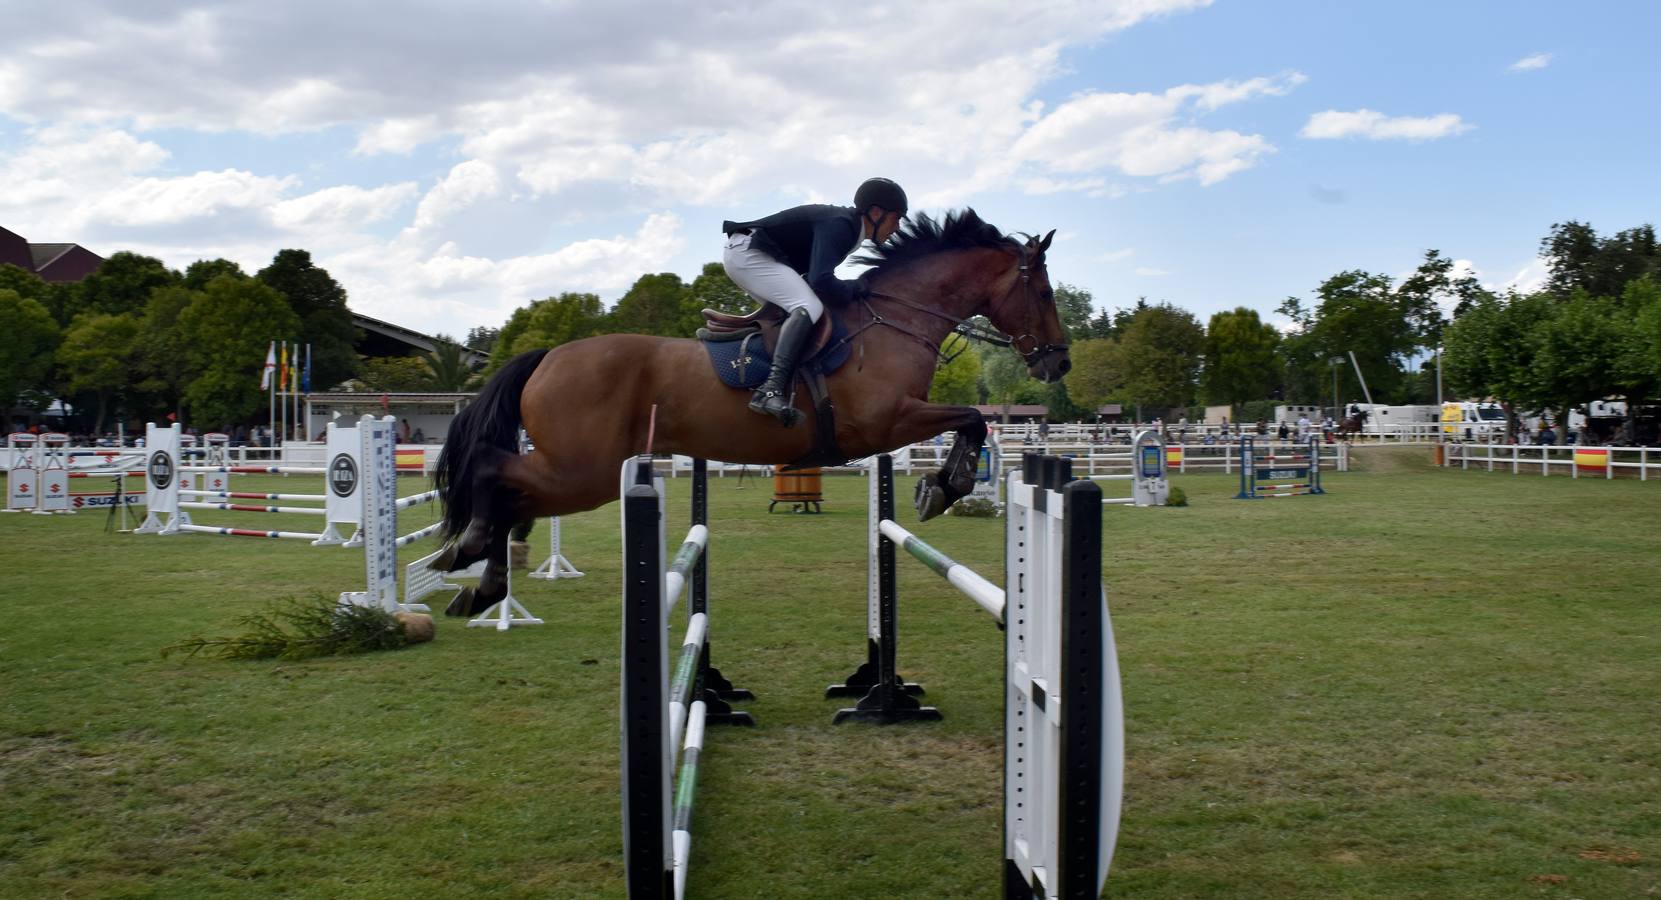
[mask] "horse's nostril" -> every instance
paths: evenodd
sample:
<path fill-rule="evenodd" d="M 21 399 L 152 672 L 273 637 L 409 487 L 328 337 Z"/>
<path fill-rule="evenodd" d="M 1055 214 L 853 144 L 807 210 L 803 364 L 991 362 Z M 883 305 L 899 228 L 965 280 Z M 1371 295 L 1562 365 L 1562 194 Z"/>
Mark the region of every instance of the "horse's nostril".
<path fill-rule="evenodd" d="M 1064 375 L 1070 371 L 1071 367 L 1070 360 L 1064 359 L 1060 362 L 1059 369 L 1060 373 Z"/>

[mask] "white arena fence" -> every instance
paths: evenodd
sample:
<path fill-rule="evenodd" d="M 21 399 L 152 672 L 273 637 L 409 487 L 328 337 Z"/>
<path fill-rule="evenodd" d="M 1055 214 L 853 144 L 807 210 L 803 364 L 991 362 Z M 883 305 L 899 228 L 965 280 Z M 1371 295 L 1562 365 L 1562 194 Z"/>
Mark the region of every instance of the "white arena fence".
<path fill-rule="evenodd" d="M 1508 471 L 1512 474 L 1609 479 L 1620 477 L 1647 481 L 1652 471 L 1661 479 L 1661 447 L 1596 447 L 1540 445 L 1449 443 L 1442 448 L 1442 466 L 1465 470 Z"/>

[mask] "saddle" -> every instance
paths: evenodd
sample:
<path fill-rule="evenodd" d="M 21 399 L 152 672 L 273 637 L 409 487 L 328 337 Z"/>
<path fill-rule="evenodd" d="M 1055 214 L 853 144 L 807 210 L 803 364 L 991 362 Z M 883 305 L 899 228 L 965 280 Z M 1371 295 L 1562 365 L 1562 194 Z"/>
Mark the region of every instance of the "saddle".
<path fill-rule="evenodd" d="M 766 355 L 770 360 L 776 346 L 778 331 L 786 316 L 785 309 L 771 303 L 764 303 L 756 310 L 744 315 L 735 315 L 709 308 L 702 309 L 706 326 L 697 330 L 697 338 L 706 342 L 738 341 L 759 336 Z M 833 339 L 837 330 L 833 309 L 827 307 L 810 334 L 802 356 L 803 364 L 816 360 Z"/>
<path fill-rule="evenodd" d="M 770 369 L 780 327 L 786 317 L 783 308 L 765 303 L 761 308 L 744 316 L 733 315 L 710 309 L 703 309 L 706 325 L 697 331 L 718 377 L 728 387 L 744 389 L 757 387 L 764 381 Z M 796 372 L 796 381 L 806 385 L 815 413 L 815 446 L 806 456 L 792 462 L 789 467 L 838 465 L 846 461 L 835 437 L 835 414 L 825 377 L 839 368 L 852 356 L 847 330 L 837 309 L 828 307 L 811 332 Z"/>

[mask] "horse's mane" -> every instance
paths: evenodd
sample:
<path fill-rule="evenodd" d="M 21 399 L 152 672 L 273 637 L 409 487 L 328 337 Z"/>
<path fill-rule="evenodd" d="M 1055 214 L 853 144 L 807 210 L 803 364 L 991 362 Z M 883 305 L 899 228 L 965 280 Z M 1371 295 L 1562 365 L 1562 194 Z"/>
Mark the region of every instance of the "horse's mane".
<path fill-rule="evenodd" d="M 949 211 L 943 220 L 938 221 L 923 213 L 917 213 L 907 219 L 887 243 L 869 253 L 857 257 L 855 261 L 872 267 L 867 275 L 872 276 L 948 250 L 984 247 L 992 248 L 1017 246 L 1017 242 L 981 219 L 971 207 L 958 211 Z"/>

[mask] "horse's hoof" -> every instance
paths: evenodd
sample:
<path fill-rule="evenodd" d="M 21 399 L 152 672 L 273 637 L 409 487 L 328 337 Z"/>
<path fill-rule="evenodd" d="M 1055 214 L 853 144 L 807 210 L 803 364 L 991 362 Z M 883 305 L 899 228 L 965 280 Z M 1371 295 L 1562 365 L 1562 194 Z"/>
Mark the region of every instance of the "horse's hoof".
<path fill-rule="evenodd" d="M 943 513 L 949 502 L 945 489 L 940 486 L 933 475 L 925 475 L 918 479 L 914 497 L 914 506 L 917 512 L 919 522 L 925 522 Z"/>
<path fill-rule="evenodd" d="M 428 567 L 430 571 L 445 572 L 453 571 L 460 552 L 459 547 L 456 541 L 447 542 Z"/>
<path fill-rule="evenodd" d="M 459 538 L 456 543 L 462 553 L 474 557 L 481 556 L 490 538 L 491 529 L 487 523 L 480 519 L 474 519 L 468 525 Z"/>
<path fill-rule="evenodd" d="M 444 615 L 452 617 L 470 617 L 474 615 L 473 607 L 475 592 L 474 587 L 462 587 L 445 608 Z"/>

